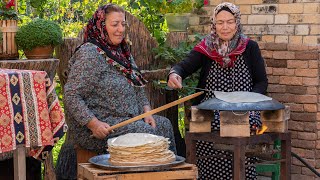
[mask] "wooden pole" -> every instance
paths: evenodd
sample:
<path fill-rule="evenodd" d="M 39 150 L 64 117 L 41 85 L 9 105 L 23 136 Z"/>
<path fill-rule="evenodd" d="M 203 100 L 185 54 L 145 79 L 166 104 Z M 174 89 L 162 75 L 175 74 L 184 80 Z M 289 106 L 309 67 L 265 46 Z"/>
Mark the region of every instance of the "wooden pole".
<path fill-rule="evenodd" d="M 156 113 L 157 113 L 164 110 L 177 105 L 184 102 L 194 98 L 204 93 L 205 92 L 201 91 L 190 95 L 180 99 L 167 104 L 157 108 L 150 111 L 137 116 L 130 119 L 117 124 L 107 129 L 110 130 L 110 131 L 114 129 L 119 128 L 128 124 L 144 118 Z"/>
<path fill-rule="evenodd" d="M 17 3 L 18 5 L 18 0 L 15 0 L 15 10 L 18 14 Z"/>
<path fill-rule="evenodd" d="M 201 91 L 190 95 L 180 99 L 164 105 L 150 111 L 137 116 L 122 122 L 112 126 L 110 128 L 106 128 L 110 131 L 114 130 L 115 129 L 119 128 L 131 123 L 149 116 L 167 109 L 171 107 L 175 106 L 189 100 L 194 98 L 204 93 L 205 92 Z M 91 135 L 89 136 L 92 138 L 95 136 Z"/>

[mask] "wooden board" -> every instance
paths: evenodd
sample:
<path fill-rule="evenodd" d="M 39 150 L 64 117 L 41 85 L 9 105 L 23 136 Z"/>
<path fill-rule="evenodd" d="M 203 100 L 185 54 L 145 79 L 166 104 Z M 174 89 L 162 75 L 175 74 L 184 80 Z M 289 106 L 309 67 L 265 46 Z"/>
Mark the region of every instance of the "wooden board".
<path fill-rule="evenodd" d="M 211 121 L 214 117 L 214 112 L 209 110 L 205 110 L 197 109 L 195 106 L 191 106 L 191 120 L 189 121 Z"/>
<path fill-rule="evenodd" d="M 234 113 L 236 112 L 226 111 L 220 111 L 220 136 L 223 137 L 249 137 L 250 135 L 249 115 L 249 112 L 240 113 L 240 112 Z"/>
<path fill-rule="evenodd" d="M 220 136 L 223 137 L 250 137 L 250 130 L 249 125 L 241 125 L 237 124 L 239 125 L 224 125 L 220 127 Z"/>
<path fill-rule="evenodd" d="M 2 33 L 2 40 L 0 43 L 0 59 L 18 59 L 19 56 L 18 51 L 18 49 L 15 40 L 16 33 L 18 29 L 16 20 L 0 20 L 0 30 Z"/>
<path fill-rule="evenodd" d="M 275 110 L 265 111 L 261 111 L 261 120 L 264 121 L 273 121 L 277 122 L 284 121 L 290 119 L 290 108 L 289 106 L 285 106 L 285 109 Z"/>
<path fill-rule="evenodd" d="M 261 120 L 264 121 L 284 121 L 284 110 L 282 109 L 279 110 L 261 111 Z"/>
<path fill-rule="evenodd" d="M 76 149 L 77 159 L 77 163 L 88 163 L 90 158 L 98 155 L 98 154 L 92 151 L 87 150 L 79 147 L 78 146 L 74 149 Z"/>
<path fill-rule="evenodd" d="M 176 166 L 172 167 L 169 169 L 161 171 L 153 172 L 155 171 L 139 172 L 129 172 L 117 170 L 109 170 L 99 169 L 89 163 L 81 163 L 79 164 L 78 165 L 78 179 L 89 180 L 99 180 L 97 179 L 114 180 L 118 179 L 125 180 L 141 179 L 150 180 L 157 180 L 180 179 L 191 179 L 196 180 L 197 176 L 197 168 L 195 165 L 186 163 Z"/>
<path fill-rule="evenodd" d="M 284 121 L 278 121 L 280 122 L 272 121 L 265 121 L 261 122 L 264 123 L 262 124 L 268 127 L 266 131 L 267 132 L 278 132 L 282 133 L 284 132 L 288 132 L 288 121 L 286 120 Z"/>
<path fill-rule="evenodd" d="M 192 132 L 211 132 L 211 121 L 199 121 L 201 122 L 195 121 L 190 121 L 189 124 L 189 131 Z"/>

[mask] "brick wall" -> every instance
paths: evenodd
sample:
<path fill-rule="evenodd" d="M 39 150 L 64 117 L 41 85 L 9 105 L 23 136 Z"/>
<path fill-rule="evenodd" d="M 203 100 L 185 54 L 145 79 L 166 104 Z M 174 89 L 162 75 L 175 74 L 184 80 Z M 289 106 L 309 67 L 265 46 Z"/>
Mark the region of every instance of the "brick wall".
<path fill-rule="evenodd" d="M 290 106 L 291 112 L 291 118 L 289 121 L 289 129 L 292 134 L 292 151 L 296 153 L 303 158 L 313 167 L 314 167 L 320 171 L 320 105 L 319 107 L 320 97 L 318 96 L 319 88 L 319 46 L 313 45 L 305 45 L 281 43 L 268 43 L 260 42 L 259 45 L 260 46 L 262 55 L 266 61 L 269 83 L 268 92 L 270 96 L 285 104 Z M 311 171 L 296 159 L 292 157 L 292 179 L 298 179 L 302 178 L 311 179 L 316 179 Z"/>
<path fill-rule="evenodd" d="M 258 41 L 268 42 L 302 44 L 320 44 L 320 0 L 227 0 L 239 6 L 242 14 L 242 22 L 245 34 Z M 210 0 L 210 5 L 202 8 L 206 11 L 203 15 L 193 14 L 190 20 L 189 34 L 193 34 L 197 32 L 206 34 L 210 32 L 210 28 L 208 25 L 210 22 L 210 16 L 212 13 L 212 9 L 218 4 L 225 1 L 221 0 Z"/>

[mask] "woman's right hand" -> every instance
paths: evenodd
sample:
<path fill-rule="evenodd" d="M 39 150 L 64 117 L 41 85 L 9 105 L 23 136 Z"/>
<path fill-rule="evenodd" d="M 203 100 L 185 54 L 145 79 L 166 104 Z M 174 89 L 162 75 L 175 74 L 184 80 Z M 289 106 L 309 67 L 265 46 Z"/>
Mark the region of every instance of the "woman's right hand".
<path fill-rule="evenodd" d="M 167 86 L 171 88 L 178 89 L 182 88 L 182 79 L 178 74 L 174 73 L 173 73 L 169 75 L 169 77 L 168 81 Z"/>
<path fill-rule="evenodd" d="M 87 127 L 91 130 L 93 134 L 92 135 L 96 138 L 100 139 L 104 139 L 106 137 L 110 134 L 110 131 L 107 129 L 110 128 L 110 125 L 104 122 L 100 121 L 96 118 L 93 118 L 92 121 L 91 119 L 87 125 Z"/>

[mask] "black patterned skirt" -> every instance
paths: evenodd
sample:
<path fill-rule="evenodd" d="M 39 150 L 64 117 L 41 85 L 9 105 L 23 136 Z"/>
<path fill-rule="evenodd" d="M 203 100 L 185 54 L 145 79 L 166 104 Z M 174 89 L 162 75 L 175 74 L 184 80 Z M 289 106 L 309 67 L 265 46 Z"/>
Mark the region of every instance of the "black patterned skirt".
<path fill-rule="evenodd" d="M 196 155 L 199 159 L 197 161 L 198 172 L 200 180 L 233 180 L 233 156 L 232 152 L 216 149 L 213 142 L 198 141 L 196 145 Z M 261 126 L 260 116 L 260 112 L 250 112 L 249 120 L 250 124 L 250 128 L 253 129 Z M 245 168 L 246 180 L 257 180 L 257 174 L 254 166 L 248 166 Z M 216 111 L 214 120 L 211 124 L 212 131 L 216 131 L 220 129 L 219 111 Z M 246 157 L 245 165 L 253 164 L 257 161 L 257 157 Z M 200 158 L 204 156 L 206 158 Z"/>

